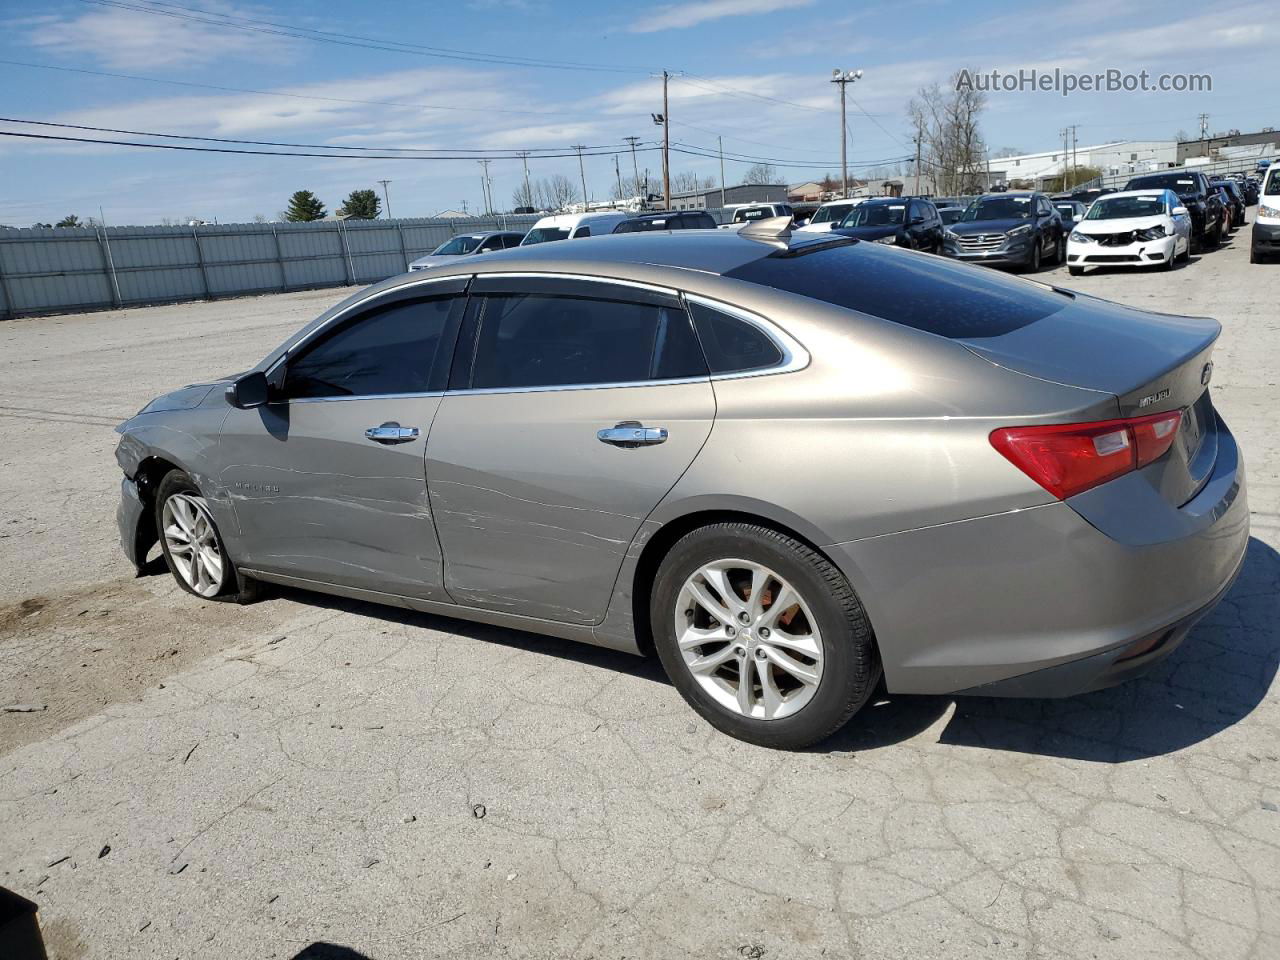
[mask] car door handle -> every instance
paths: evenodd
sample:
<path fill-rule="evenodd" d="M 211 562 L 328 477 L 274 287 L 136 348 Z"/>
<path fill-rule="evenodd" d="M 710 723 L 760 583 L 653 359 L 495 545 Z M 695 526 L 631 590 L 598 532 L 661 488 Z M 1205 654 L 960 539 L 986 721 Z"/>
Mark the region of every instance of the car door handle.
<path fill-rule="evenodd" d="M 420 430 L 416 427 L 403 427 L 394 422 L 388 422 L 376 427 L 367 428 L 364 433 L 365 437 L 376 442 L 387 444 L 392 444 L 408 442 L 418 438 Z"/>
<path fill-rule="evenodd" d="M 660 444 L 667 440 L 669 431 L 664 427 L 647 427 L 636 421 L 624 421 L 611 428 L 607 428 L 597 431 L 597 437 L 601 442 L 620 447 L 635 447 Z"/>

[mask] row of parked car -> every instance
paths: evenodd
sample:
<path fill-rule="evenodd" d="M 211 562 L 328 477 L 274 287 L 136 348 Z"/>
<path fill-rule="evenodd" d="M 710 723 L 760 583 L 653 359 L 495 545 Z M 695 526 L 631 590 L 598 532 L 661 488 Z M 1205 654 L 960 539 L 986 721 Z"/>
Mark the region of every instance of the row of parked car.
<path fill-rule="evenodd" d="M 739 227 L 759 220 L 790 217 L 798 233 L 834 232 L 862 240 L 905 247 L 977 263 L 1011 266 L 1035 272 L 1045 263 L 1065 264 L 1073 276 L 1092 266 L 1148 267 L 1172 270 L 1195 250 L 1215 247 L 1236 228 L 1246 225 L 1246 208 L 1258 202 L 1251 247 L 1252 262 L 1280 253 L 1280 163 L 1275 163 L 1258 179 L 1242 176 L 1214 181 L 1198 170 L 1172 170 L 1133 177 L 1122 190 L 1098 188 L 1051 196 L 1035 191 L 1001 192 L 972 197 L 889 197 L 843 199 L 820 205 L 807 221 L 796 222 L 796 211 L 788 204 L 764 203 L 736 206 L 729 224 L 720 225 L 707 211 L 668 211 L 637 214 L 609 211 L 543 217 L 528 232 L 490 231 L 459 235 L 410 265 L 411 270 L 428 269 L 462 256 L 482 254 L 511 247 L 615 233 Z"/>

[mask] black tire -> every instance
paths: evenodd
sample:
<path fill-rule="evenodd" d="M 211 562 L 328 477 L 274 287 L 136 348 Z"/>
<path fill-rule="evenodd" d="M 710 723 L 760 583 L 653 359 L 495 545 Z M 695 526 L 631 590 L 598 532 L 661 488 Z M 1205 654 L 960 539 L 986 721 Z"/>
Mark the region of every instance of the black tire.
<path fill-rule="evenodd" d="M 1041 269 L 1042 261 L 1041 241 L 1037 238 L 1033 245 L 1024 268 L 1027 272 L 1036 273 Z"/>
<path fill-rule="evenodd" d="M 656 650 L 670 680 L 687 702 L 714 727 L 738 739 L 774 749 L 801 749 L 823 740 L 844 726 L 872 695 L 881 675 L 881 663 L 872 628 L 859 599 L 843 574 L 821 554 L 796 539 L 763 526 L 744 522 L 725 522 L 699 528 L 686 535 L 669 550 L 656 575 L 650 603 L 650 615 Z M 703 564 L 725 559 L 739 559 L 764 564 L 789 581 L 800 592 L 813 614 L 822 637 L 823 672 L 811 700 L 792 715 L 772 720 L 750 718 L 718 704 L 697 682 L 683 660 L 676 638 L 675 608 L 685 581 Z"/>
<path fill-rule="evenodd" d="M 222 537 L 210 514 L 208 520 L 213 532 L 216 548 L 222 560 L 223 572 L 222 582 L 216 593 L 210 596 L 199 593 L 190 586 L 179 572 L 164 532 L 163 512 L 165 503 L 176 494 L 203 496 L 198 487 L 185 472 L 175 469 L 165 475 L 158 486 L 153 506 L 155 526 L 166 565 L 180 587 L 185 591 L 201 599 L 245 604 L 257 599 L 260 591 L 258 583 L 240 574 L 225 549 Z"/>
<path fill-rule="evenodd" d="M 1078 277 L 1082 275 L 1084 271 L 1083 267 L 1072 265 L 1068 265 L 1068 271 L 1069 275 Z"/>
<path fill-rule="evenodd" d="M 1057 240 L 1055 248 L 1055 252 L 1054 261 L 1055 265 L 1061 265 L 1066 263 L 1066 254 L 1067 239 L 1065 235 L 1060 235 Z"/>
<path fill-rule="evenodd" d="M 1191 249 L 1192 243 L 1189 237 L 1186 247 L 1180 255 L 1177 255 L 1176 259 L 1180 259 L 1183 264 L 1189 263 L 1191 254 Z"/>

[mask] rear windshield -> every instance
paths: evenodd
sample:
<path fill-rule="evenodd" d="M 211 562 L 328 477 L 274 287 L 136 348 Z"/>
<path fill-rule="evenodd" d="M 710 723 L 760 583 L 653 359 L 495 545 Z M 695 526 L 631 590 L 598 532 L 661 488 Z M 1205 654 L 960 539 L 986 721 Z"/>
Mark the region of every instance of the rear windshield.
<path fill-rule="evenodd" d="M 771 218 L 776 215 L 773 207 L 751 207 L 737 210 L 734 214 L 733 222 L 744 222 Z"/>
<path fill-rule="evenodd" d="M 1000 273 L 932 257 L 910 254 L 865 241 L 823 245 L 767 255 L 729 272 L 725 276 L 812 298 L 951 339 L 999 337 L 1062 310 L 1070 301 L 1067 297 Z"/>
<path fill-rule="evenodd" d="M 1197 191 L 1197 181 L 1192 177 L 1176 174 L 1165 174 L 1140 177 L 1130 180 L 1125 189 L 1142 189 L 1157 188 L 1170 189 L 1179 194 L 1193 193 Z"/>
<path fill-rule="evenodd" d="M 549 227 L 538 228 L 534 227 L 522 240 L 521 245 L 530 245 L 545 242 L 563 240 L 569 238 L 569 229 Z"/>

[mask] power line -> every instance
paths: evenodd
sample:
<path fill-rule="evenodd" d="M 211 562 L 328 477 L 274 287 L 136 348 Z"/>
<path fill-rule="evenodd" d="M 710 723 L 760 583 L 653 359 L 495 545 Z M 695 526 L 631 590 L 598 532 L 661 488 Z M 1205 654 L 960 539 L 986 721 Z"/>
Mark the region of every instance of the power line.
<path fill-rule="evenodd" d="M 125 0 L 80 0 L 85 4 L 120 9 L 253 33 L 436 58 L 519 67 L 617 73 L 649 73 L 644 69 L 565 61 L 557 61 L 421 45 L 414 43 L 326 31 L 279 22 L 196 10 L 178 4 L 129 2 Z"/>
<path fill-rule="evenodd" d="M 369 153 L 353 155 L 292 151 L 272 151 L 222 147 L 206 147 L 182 144 L 165 144 L 60 135 L 27 133 L 0 130 L 0 136 L 39 140 L 98 144 L 179 151 L 266 156 L 308 157 L 353 160 L 371 159 L 425 161 L 477 160 L 476 155 L 458 156 L 414 156 L 403 154 L 375 154 Z M 563 158 L 574 154 L 530 154 L 530 158 L 539 159 Z M 589 156 L 609 156 L 623 151 L 613 150 L 587 154 Z M 660 148 L 656 147 L 640 148 L 648 153 Z M 504 155 L 484 159 L 513 159 Z"/>
<path fill-rule="evenodd" d="M 742 99 L 751 99 L 817 112 L 824 112 L 819 108 L 728 86 L 707 78 L 685 71 L 681 71 L 673 76 L 693 85 L 719 92 Z"/>
<path fill-rule="evenodd" d="M 92 70 L 83 68 L 34 63 L 4 59 L 0 59 L 0 64 L 7 65 L 161 84 L 217 91 L 333 103 L 385 106 L 472 113 L 478 108 L 446 105 L 331 97 L 252 89 Z M 485 106 L 483 110 L 487 113 L 538 116 L 578 116 L 567 112 L 502 109 Z"/>
<path fill-rule="evenodd" d="M 57 122 L 0 117 L 1 122 L 158 138 L 207 142 L 310 149 L 314 150 L 355 151 L 365 152 L 379 150 L 395 153 L 458 154 L 480 154 L 499 159 L 516 159 L 525 151 L 512 148 L 410 148 L 337 145 L 255 140 L 184 135 Z M 540 147 L 527 149 L 541 152 L 541 157 L 575 156 L 580 152 L 579 148 Z M 596 151 L 587 155 L 604 155 L 611 150 L 621 151 L 627 147 L 624 143 L 584 146 L 583 150 Z"/>

